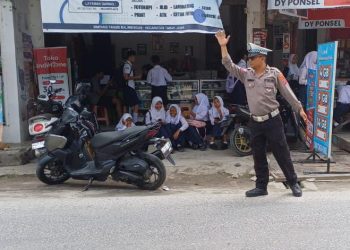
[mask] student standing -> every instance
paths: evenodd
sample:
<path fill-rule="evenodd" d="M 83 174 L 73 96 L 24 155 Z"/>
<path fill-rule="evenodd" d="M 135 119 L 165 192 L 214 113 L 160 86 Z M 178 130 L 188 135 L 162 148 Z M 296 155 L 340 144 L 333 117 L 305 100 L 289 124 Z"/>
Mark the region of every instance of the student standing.
<path fill-rule="evenodd" d="M 152 87 L 152 98 L 156 96 L 157 96 L 161 97 L 163 101 L 163 105 L 166 107 L 168 102 L 167 93 L 167 82 L 172 81 L 172 77 L 171 76 L 166 69 L 160 66 L 160 60 L 159 56 L 155 55 L 151 58 L 153 65 L 153 68 L 148 72 L 147 77 L 147 81 Z"/>
<path fill-rule="evenodd" d="M 138 122 L 138 117 L 139 101 L 135 88 L 135 84 L 134 80 L 138 80 L 141 79 L 141 75 L 136 76 L 134 75 L 134 71 L 133 64 L 135 63 L 136 59 L 136 52 L 132 50 L 130 50 L 127 54 L 127 60 L 124 64 L 123 68 L 123 72 L 124 80 L 126 81 L 126 85 L 123 88 L 123 93 L 124 105 L 127 107 L 132 109 L 132 113 L 134 123 Z"/>
<path fill-rule="evenodd" d="M 304 108 L 306 107 L 307 101 L 307 83 L 308 69 L 311 69 L 316 70 L 317 68 L 317 51 L 310 51 L 305 57 L 303 62 L 300 67 L 299 74 L 299 98 Z"/>

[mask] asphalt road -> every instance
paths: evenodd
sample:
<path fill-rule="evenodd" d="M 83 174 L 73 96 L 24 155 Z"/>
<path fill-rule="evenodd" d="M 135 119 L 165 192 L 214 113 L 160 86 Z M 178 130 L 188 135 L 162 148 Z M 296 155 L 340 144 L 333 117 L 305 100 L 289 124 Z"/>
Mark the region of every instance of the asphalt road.
<path fill-rule="evenodd" d="M 196 186 L 182 186 L 172 187 L 170 191 L 146 192 L 127 187 L 105 186 L 95 186 L 89 191 L 84 193 L 80 192 L 82 183 L 75 183 L 58 187 L 47 187 L 30 179 L 19 183 L 14 182 L 6 188 L 0 184 L 0 249 L 221 249 L 350 249 L 350 193 L 349 184 L 341 186 L 321 188 L 317 191 L 305 191 L 303 198 L 293 198 L 288 190 L 270 188 L 269 196 L 257 198 L 245 198 L 243 194 L 250 182 L 233 187 L 229 185 L 219 188 Z"/>

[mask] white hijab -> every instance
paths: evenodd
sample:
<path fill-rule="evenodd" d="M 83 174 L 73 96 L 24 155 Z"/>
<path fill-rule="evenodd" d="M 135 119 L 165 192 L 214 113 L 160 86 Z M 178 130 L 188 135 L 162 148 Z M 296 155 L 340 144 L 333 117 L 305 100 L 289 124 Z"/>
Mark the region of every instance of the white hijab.
<path fill-rule="evenodd" d="M 310 51 L 305 57 L 303 62 L 300 67 L 300 69 L 304 68 L 316 70 L 317 68 L 317 51 Z"/>
<path fill-rule="evenodd" d="M 215 96 L 214 99 L 217 98 L 219 100 L 220 104 L 220 110 L 217 109 L 213 104 L 211 109 L 208 111 L 210 112 L 212 117 L 217 118 L 215 117 L 220 117 L 222 114 L 222 117 L 221 121 L 226 119 L 226 116 L 230 114 L 229 113 L 228 109 L 225 108 L 224 105 L 223 99 L 219 96 Z"/>
<path fill-rule="evenodd" d="M 150 112 L 151 116 L 151 122 L 155 122 L 159 120 L 165 121 L 166 112 L 165 111 L 164 106 L 159 110 L 158 111 L 155 107 L 155 105 L 159 102 L 163 103 L 163 101 L 161 97 L 155 96 L 152 100 Z"/>
<path fill-rule="evenodd" d="M 132 118 L 132 116 L 128 113 L 124 113 L 119 122 L 115 128 L 116 131 L 122 131 L 126 129 L 127 129 L 126 125 L 123 124 L 127 121 L 126 120 L 130 118 L 131 120 Z M 131 127 L 134 127 L 135 125 L 132 121 Z"/>
<path fill-rule="evenodd" d="M 180 122 L 181 116 L 181 111 L 180 107 L 176 104 L 172 104 L 167 112 L 166 121 L 167 125 L 168 123 L 176 125 Z M 170 114 L 170 110 L 171 108 L 175 108 L 177 112 L 176 116 L 174 117 L 173 118 Z"/>
<path fill-rule="evenodd" d="M 293 58 L 297 55 L 295 54 L 290 54 L 288 64 L 289 70 L 288 75 L 293 75 L 293 80 L 298 80 L 299 74 L 299 69 L 296 63 L 293 63 Z"/>
<path fill-rule="evenodd" d="M 204 111 L 208 112 L 210 106 L 208 98 L 205 94 L 201 93 L 199 93 L 195 95 L 195 97 L 197 100 L 198 104 L 194 106 L 192 111 L 197 114 L 202 113 Z"/>

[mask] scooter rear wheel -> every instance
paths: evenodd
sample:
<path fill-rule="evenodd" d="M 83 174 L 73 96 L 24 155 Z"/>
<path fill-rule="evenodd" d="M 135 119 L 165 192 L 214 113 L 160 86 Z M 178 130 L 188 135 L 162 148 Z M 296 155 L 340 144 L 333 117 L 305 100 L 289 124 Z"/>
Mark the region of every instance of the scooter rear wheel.
<path fill-rule="evenodd" d="M 144 159 L 148 162 L 149 166 L 144 175 L 144 180 L 142 184 L 138 184 L 138 187 L 145 190 L 155 190 L 159 188 L 164 182 L 166 178 L 166 170 L 164 165 L 162 161 L 156 157 L 152 155 L 148 155 L 148 157 Z"/>
<path fill-rule="evenodd" d="M 70 178 L 69 174 L 67 173 L 62 164 L 63 163 L 58 160 L 54 159 L 50 159 L 49 161 L 39 164 L 36 170 L 36 174 L 39 180 L 46 184 L 50 185 L 54 185 L 63 183 Z"/>

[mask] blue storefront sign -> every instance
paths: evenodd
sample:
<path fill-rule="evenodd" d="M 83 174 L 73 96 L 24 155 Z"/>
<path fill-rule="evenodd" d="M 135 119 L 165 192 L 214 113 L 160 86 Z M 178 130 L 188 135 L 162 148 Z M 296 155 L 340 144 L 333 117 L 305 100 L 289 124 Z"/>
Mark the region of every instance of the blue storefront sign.
<path fill-rule="evenodd" d="M 337 53 L 338 42 L 329 42 L 331 43 L 320 44 L 318 47 L 318 62 L 317 66 L 318 70 L 318 74 L 316 88 L 316 105 L 314 123 L 315 127 L 314 136 L 314 147 L 317 152 L 325 156 L 329 159 L 331 155 L 332 127 L 333 114 L 334 102 L 335 80 L 336 69 Z"/>

